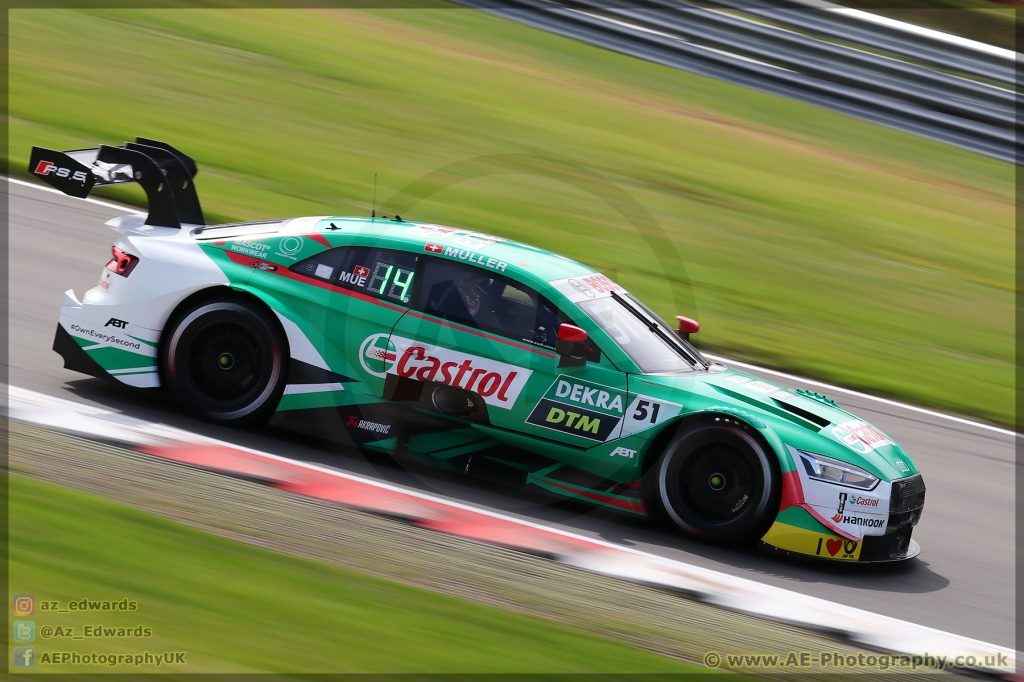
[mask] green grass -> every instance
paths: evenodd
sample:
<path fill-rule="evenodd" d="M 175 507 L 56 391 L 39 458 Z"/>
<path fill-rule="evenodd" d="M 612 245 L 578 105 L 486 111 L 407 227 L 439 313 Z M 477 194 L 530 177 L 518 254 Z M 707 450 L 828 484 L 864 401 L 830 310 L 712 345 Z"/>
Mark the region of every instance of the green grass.
<path fill-rule="evenodd" d="M 225 219 L 311 214 L 369 214 L 375 173 L 379 174 L 378 203 L 412 218 L 480 229 L 546 247 L 605 270 L 667 317 L 682 313 L 700 318 L 704 348 L 879 393 L 1009 424 L 1013 418 L 1014 166 L 781 98 L 636 60 L 466 9 L 396 10 L 12 10 L 10 32 L 11 154 L 14 171 L 24 173 L 31 144 L 69 149 L 144 135 L 169 141 L 197 158 L 199 191 L 208 214 Z M 417 203 L 393 197 L 409 184 L 441 168 L 439 190 Z M 595 176 L 615 184 L 642 207 L 631 206 Z M 648 225 L 635 226 L 646 210 L 667 237 Z"/>
<path fill-rule="evenodd" d="M 100 654 L 187 651 L 186 666 L 164 670 L 178 672 L 345 672 L 552 673 L 697 672 L 699 667 L 529 617 L 226 540 L 130 507 L 17 476 L 10 478 L 10 593 L 36 596 L 36 656 L 56 651 Z M 93 625 L 152 628 L 151 638 L 132 641 L 42 639 L 37 631 L 45 625 L 81 628 Z M 39 610 L 42 600 L 66 602 L 80 599 L 137 601 L 137 611 L 127 613 L 53 614 Z M 48 672 L 105 672 L 101 667 L 68 665 Z"/>

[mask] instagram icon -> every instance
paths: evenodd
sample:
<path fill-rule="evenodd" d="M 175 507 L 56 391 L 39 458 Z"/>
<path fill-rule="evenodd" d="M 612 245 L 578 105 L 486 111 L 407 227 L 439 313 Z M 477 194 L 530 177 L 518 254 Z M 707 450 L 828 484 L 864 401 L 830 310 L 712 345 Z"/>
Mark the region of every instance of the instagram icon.
<path fill-rule="evenodd" d="M 30 616 L 34 614 L 34 597 L 30 595 L 18 595 L 14 597 L 13 602 L 14 615 L 19 616 Z"/>

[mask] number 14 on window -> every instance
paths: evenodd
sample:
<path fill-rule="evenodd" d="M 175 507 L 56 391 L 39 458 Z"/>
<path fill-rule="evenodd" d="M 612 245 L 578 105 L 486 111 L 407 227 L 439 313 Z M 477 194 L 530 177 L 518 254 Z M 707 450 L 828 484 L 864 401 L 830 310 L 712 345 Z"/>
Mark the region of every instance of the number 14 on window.
<path fill-rule="evenodd" d="M 413 280 L 414 271 L 403 269 L 394 265 L 383 262 L 377 262 L 374 268 L 371 279 L 366 286 L 367 290 L 371 291 L 376 294 L 385 296 L 405 303 L 409 302 L 409 290 Z"/>

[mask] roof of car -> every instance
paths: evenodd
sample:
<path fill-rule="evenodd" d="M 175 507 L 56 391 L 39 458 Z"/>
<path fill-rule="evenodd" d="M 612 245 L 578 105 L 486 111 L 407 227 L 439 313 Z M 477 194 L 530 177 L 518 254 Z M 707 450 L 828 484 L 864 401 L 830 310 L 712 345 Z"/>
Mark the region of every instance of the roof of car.
<path fill-rule="evenodd" d="M 329 234 L 341 231 L 403 242 L 418 250 L 472 263 L 479 266 L 523 278 L 547 282 L 564 278 L 594 273 L 593 269 L 569 258 L 526 244 L 471 230 L 433 224 L 380 218 L 350 217 L 328 217 L 318 221 L 317 230 Z"/>

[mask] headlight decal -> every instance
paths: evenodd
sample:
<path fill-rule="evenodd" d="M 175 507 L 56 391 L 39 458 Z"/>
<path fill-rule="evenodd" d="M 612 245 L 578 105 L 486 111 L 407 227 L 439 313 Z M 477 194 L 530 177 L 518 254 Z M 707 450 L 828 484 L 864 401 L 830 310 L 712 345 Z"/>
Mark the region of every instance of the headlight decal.
<path fill-rule="evenodd" d="M 866 535 L 884 535 L 887 527 L 891 484 L 855 466 L 811 452 L 802 451 L 787 445 L 788 452 L 798 464 L 794 472 L 796 480 L 793 488 L 799 487 L 799 501 L 794 505 L 784 480 L 783 497 L 783 506 L 799 506 L 830 530 L 846 538 L 859 541 Z"/>
<path fill-rule="evenodd" d="M 808 476 L 813 479 L 869 491 L 876 487 L 879 481 L 877 477 L 858 467 L 819 455 L 798 450 L 798 456 Z"/>

